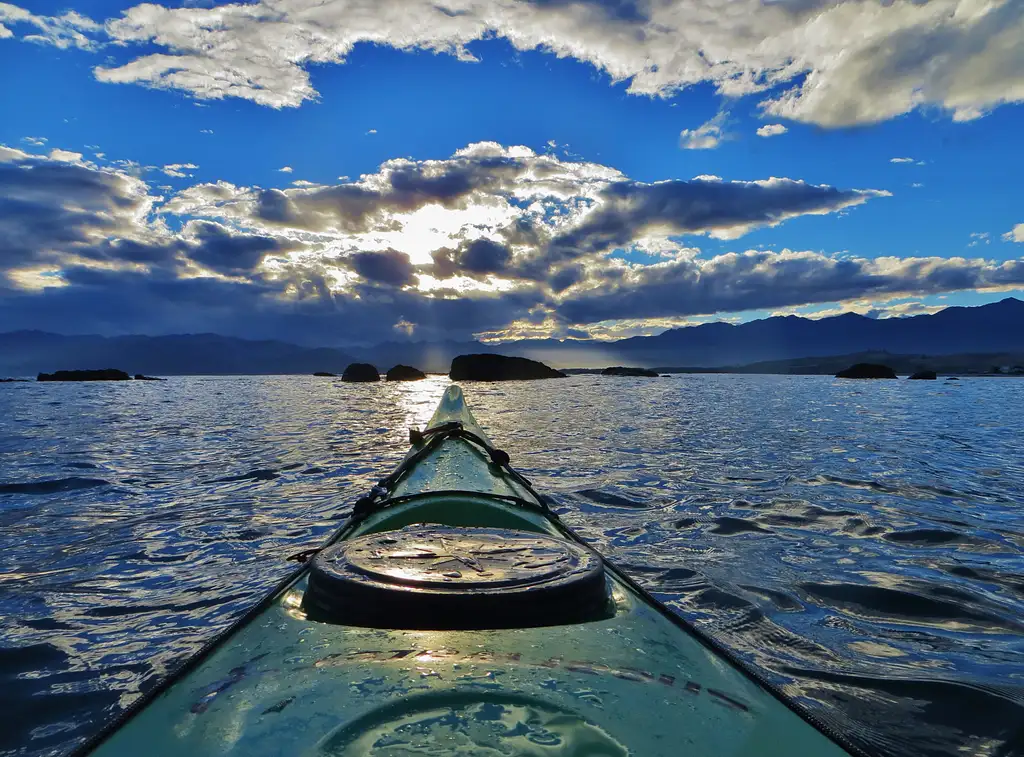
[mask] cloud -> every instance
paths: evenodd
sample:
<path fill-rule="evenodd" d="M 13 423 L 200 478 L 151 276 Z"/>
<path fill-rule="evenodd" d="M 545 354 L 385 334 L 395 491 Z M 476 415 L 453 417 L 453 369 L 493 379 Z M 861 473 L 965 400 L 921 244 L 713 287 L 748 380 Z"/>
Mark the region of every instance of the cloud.
<path fill-rule="evenodd" d="M 988 232 L 973 232 L 969 235 L 972 241 L 968 245 L 968 247 L 978 246 L 980 244 L 991 244 L 991 234 Z"/>
<path fill-rule="evenodd" d="M 285 166 L 278 169 L 277 168 L 278 172 L 287 173 L 292 173 L 294 169 L 290 166 Z"/>
<path fill-rule="evenodd" d="M 1024 63 L 1016 42 L 1024 36 L 1024 5 L 1016 0 L 932 0 L 926 3 L 896 2 L 882 5 L 866 2 L 736 0 L 724 14 L 719 0 L 680 0 L 662 3 L 538 1 L 515 3 L 461 0 L 456 11 L 430 0 L 334 0 L 311 5 L 301 0 L 259 0 L 213 7 L 170 8 L 151 3 L 137 5 L 105 23 L 107 36 L 119 46 L 144 48 L 136 58 L 95 68 L 99 80 L 185 91 L 200 99 L 244 98 L 273 108 L 295 107 L 318 96 L 308 73 L 317 64 L 343 64 L 356 44 L 387 44 L 400 50 L 421 50 L 474 61 L 469 43 L 493 37 L 505 39 L 518 50 L 540 50 L 592 64 L 617 82 L 627 82 L 629 94 L 668 97 L 690 86 L 708 82 L 727 97 L 756 95 L 765 114 L 830 127 L 882 121 L 921 108 L 939 108 L 959 121 L 974 119 L 1002 104 L 1024 101 Z"/>
<path fill-rule="evenodd" d="M 186 173 L 186 171 L 198 169 L 200 166 L 190 163 L 183 164 L 172 164 L 166 165 L 161 169 L 163 173 L 169 176 L 177 178 L 185 178 L 192 175 Z"/>
<path fill-rule="evenodd" d="M 20 7 L 4 2 L 0 2 L 0 39 L 13 37 L 14 33 L 3 24 L 29 26 L 34 27 L 36 31 L 22 36 L 22 40 L 45 45 L 51 45 L 60 49 L 77 48 L 85 50 L 96 50 L 100 45 L 94 37 L 99 36 L 103 29 L 101 25 L 71 9 L 60 16 L 50 16 L 36 15 Z"/>
<path fill-rule="evenodd" d="M 50 160 L 65 162 L 79 162 L 83 159 L 83 154 L 78 152 L 69 151 L 57 148 L 55 148 L 50 151 L 49 156 Z"/>
<path fill-rule="evenodd" d="M 378 133 L 376 129 L 370 129 L 365 133 L 368 135 L 374 135 Z"/>
<path fill-rule="evenodd" d="M 700 149 L 712 149 L 717 148 L 724 137 L 723 133 L 725 114 L 721 112 L 713 118 L 695 129 L 680 131 L 680 146 L 685 149 L 695 150 Z"/>
<path fill-rule="evenodd" d="M 912 158 L 908 157 L 895 157 L 890 159 L 889 163 L 900 164 L 906 164 L 913 163 L 916 161 Z"/>
<path fill-rule="evenodd" d="M 59 265 L 63 260 L 83 258 L 106 260 L 111 238 L 122 238 L 133 241 L 145 241 L 147 237 L 139 222 L 152 209 L 154 201 L 143 182 L 123 172 L 98 168 L 82 163 L 80 154 L 54 149 L 48 157 L 34 156 L 9 148 L 0 148 L 0 248 L 5 252 L 0 264 L 0 272 L 30 265 Z"/>
<path fill-rule="evenodd" d="M 182 236 L 189 244 L 183 251 L 191 260 L 216 273 L 237 276 L 252 273 L 269 253 L 282 253 L 296 247 L 287 241 L 267 236 L 239 233 L 220 224 L 204 221 L 191 221 L 185 227 Z"/>
<path fill-rule="evenodd" d="M 345 262 L 362 277 L 369 282 L 385 284 L 394 287 L 402 287 L 413 283 L 415 277 L 412 265 L 408 254 L 390 249 L 379 252 L 357 252 L 345 258 Z"/>
<path fill-rule="evenodd" d="M 474 334 L 564 334 L 573 329 L 609 335 L 620 320 L 630 329 L 703 314 L 865 298 L 1017 286 L 1024 280 L 1024 262 L 952 258 L 854 258 L 811 252 L 735 252 L 708 257 L 679 241 L 680 234 L 730 238 L 801 215 L 831 213 L 885 195 L 875 190 L 846 190 L 782 178 L 747 181 L 708 180 L 637 182 L 601 164 L 568 161 L 520 147 L 478 142 L 437 161 L 390 160 L 353 182 L 277 189 L 238 186 L 224 181 L 193 184 L 166 197 L 152 191 L 138 167 L 123 161 L 98 166 L 57 148 L 48 157 L 0 146 L 0 319 L 9 327 L 109 333 L 120 328 L 153 333 L 190 330 L 336 344 L 394 338 L 396 322 L 419 339 L 466 338 Z"/>
<path fill-rule="evenodd" d="M 32 146 L 40 147 L 45 146 L 48 140 L 43 137 L 23 137 L 22 141 Z"/>
<path fill-rule="evenodd" d="M 770 137 L 784 134 L 788 131 L 787 127 L 781 124 L 766 124 L 756 129 L 756 134 L 761 137 Z"/>
<path fill-rule="evenodd" d="M 486 238 L 477 238 L 466 242 L 456 249 L 444 248 L 432 252 L 433 265 L 429 268 L 433 276 L 443 279 L 463 275 L 475 278 L 484 278 L 488 275 L 506 272 L 513 255 L 509 247 L 501 242 Z"/>
<path fill-rule="evenodd" d="M 1024 260 L 1000 262 L 960 258 L 852 258 L 805 251 L 772 252 L 751 250 L 740 253 L 727 253 L 707 259 L 685 258 L 650 266 L 630 268 L 616 278 L 608 278 L 572 292 L 557 305 L 558 314 L 565 323 L 583 324 L 616 319 L 681 316 L 796 306 L 869 297 L 933 294 L 956 291 L 1001 288 L 1024 285 Z"/>
<path fill-rule="evenodd" d="M 1024 243 L 1024 223 L 1017 224 L 1009 231 L 1003 234 L 1001 238 L 1005 241 L 1009 241 L 1021 243 Z"/>
<path fill-rule="evenodd" d="M 200 133 L 210 135 L 214 134 L 214 131 L 211 129 L 202 129 L 201 128 Z"/>
<path fill-rule="evenodd" d="M 773 226 L 797 215 L 830 213 L 889 194 L 878 190 L 844 190 L 783 178 L 756 181 L 688 181 L 672 180 L 650 184 L 626 181 L 611 183 L 599 195 L 600 204 L 577 225 L 554 240 L 553 247 L 568 250 L 603 251 L 629 244 L 634 239 L 652 230 L 665 234 L 707 234 L 724 239 L 736 238 L 759 226 Z"/>

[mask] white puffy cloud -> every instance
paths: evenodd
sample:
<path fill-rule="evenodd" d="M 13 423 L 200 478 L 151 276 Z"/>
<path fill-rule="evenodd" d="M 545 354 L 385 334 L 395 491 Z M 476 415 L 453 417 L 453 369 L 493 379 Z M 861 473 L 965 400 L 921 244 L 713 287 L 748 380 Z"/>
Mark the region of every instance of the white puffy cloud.
<path fill-rule="evenodd" d="M 915 162 L 913 158 L 907 157 L 895 157 L 891 158 L 889 162 L 895 164 L 907 164 Z"/>
<path fill-rule="evenodd" d="M 64 150 L 59 148 L 55 148 L 50 151 L 49 156 L 50 160 L 75 163 L 76 162 L 81 162 L 84 154 L 77 152 Z"/>
<path fill-rule="evenodd" d="M 3 25 L 20 25 L 34 27 L 35 31 L 22 35 L 21 40 L 54 46 L 60 49 L 77 48 L 88 50 L 96 50 L 99 44 L 95 39 L 103 31 L 103 26 L 71 9 L 60 16 L 50 16 L 36 15 L 22 8 L 6 2 L 0 2 L 0 39 L 14 37 L 14 32 Z"/>
<path fill-rule="evenodd" d="M 164 174 L 176 178 L 185 178 L 192 175 L 185 172 L 199 168 L 199 166 L 191 163 L 185 163 L 183 164 L 172 164 L 166 165 L 161 169 Z"/>
<path fill-rule="evenodd" d="M 680 146 L 685 149 L 695 150 L 700 149 L 712 149 L 717 148 L 724 137 L 724 126 L 725 114 L 721 113 L 695 129 L 683 129 L 680 134 Z"/>
<path fill-rule="evenodd" d="M 45 146 L 48 140 L 43 137 L 23 137 L 22 141 L 32 146 L 39 147 Z"/>
<path fill-rule="evenodd" d="M 991 234 L 988 232 L 973 232 L 969 234 L 971 240 L 968 245 L 968 247 L 973 247 L 982 244 L 991 244 Z"/>
<path fill-rule="evenodd" d="M 756 129 L 756 134 L 761 137 L 769 137 L 778 136 L 786 133 L 788 129 L 785 125 L 779 124 L 766 124 Z"/>
<path fill-rule="evenodd" d="M 427 0 L 262 0 L 204 8 L 170 8 L 151 3 L 134 6 L 105 24 L 109 38 L 121 45 L 151 45 L 159 49 L 124 63 L 97 67 L 100 80 L 182 90 L 202 99 L 240 97 L 273 107 L 293 107 L 318 96 L 307 73 L 312 64 L 343 63 L 357 43 L 385 44 L 403 50 L 424 50 L 474 61 L 468 43 L 494 36 L 504 38 L 518 50 L 540 49 L 593 64 L 616 81 L 628 81 L 630 94 L 669 96 L 688 86 L 710 82 L 725 96 L 758 95 L 766 114 L 830 127 L 880 121 L 923 107 L 941 108 L 960 121 L 979 117 L 1000 104 L 1024 101 L 1024 4 L 1016 0 L 897 0 L 882 4 L 869 0 L 785 0 L 780 2 L 699 0 L 617 2 L 581 1 L 452 0 L 443 5 Z"/>
<path fill-rule="evenodd" d="M 277 168 L 278 172 L 287 173 L 292 173 L 294 169 L 290 166 L 285 166 L 278 169 Z"/>
<path fill-rule="evenodd" d="M 1016 225 L 1011 230 L 1002 235 L 1002 239 L 1005 241 L 1009 241 L 1021 243 L 1024 243 L 1024 222 Z"/>

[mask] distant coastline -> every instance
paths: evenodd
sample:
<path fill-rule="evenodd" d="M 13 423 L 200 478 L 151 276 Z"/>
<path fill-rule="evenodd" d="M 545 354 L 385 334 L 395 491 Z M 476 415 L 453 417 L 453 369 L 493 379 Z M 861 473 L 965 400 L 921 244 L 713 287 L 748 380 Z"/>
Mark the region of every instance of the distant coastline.
<path fill-rule="evenodd" d="M 839 355 L 815 356 L 773 361 L 764 361 L 742 365 L 708 367 L 690 366 L 662 366 L 652 369 L 658 373 L 677 374 L 756 374 L 779 375 L 833 375 L 851 364 L 867 362 L 888 365 L 902 376 L 924 371 L 933 371 L 941 376 L 1006 377 L 1024 377 L 1024 352 L 972 353 L 943 355 L 892 354 L 887 352 L 871 351 Z M 601 374 L 601 368 L 568 368 L 563 371 L 570 374 Z"/>
<path fill-rule="evenodd" d="M 856 362 L 884 363 L 903 375 L 927 370 L 946 375 L 1017 375 L 1024 364 L 1024 301 L 1008 298 L 979 307 L 951 307 L 934 314 L 876 320 L 852 313 L 817 320 L 792 316 L 778 316 L 736 324 L 720 322 L 669 329 L 659 334 L 606 341 L 591 339 L 530 339 L 498 343 L 473 341 L 396 341 L 367 346 L 316 347 L 275 340 L 257 340 L 217 334 L 135 335 L 122 336 L 64 335 L 38 331 L 0 332 L 0 377 L 30 377 L 66 368 L 91 369 L 123 365 L 145 375 L 281 375 L 343 372 L 352 363 L 366 363 L 380 367 L 408 365 L 427 373 L 448 373 L 452 360 L 460 354 L 494 354 L 531 359 L 571 373 L 599 371 L 616 365 L 665 373 L 707 373 L 832 374 Z"/>

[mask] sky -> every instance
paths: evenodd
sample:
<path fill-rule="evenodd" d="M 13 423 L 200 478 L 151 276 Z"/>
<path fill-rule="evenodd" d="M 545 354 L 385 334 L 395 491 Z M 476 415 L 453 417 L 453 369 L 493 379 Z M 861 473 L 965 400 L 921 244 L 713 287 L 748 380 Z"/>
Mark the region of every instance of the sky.
<path fill-rule="evenodd" d="M 101 0 L 25 0 L 0 6 L 0 328 L 114 335 L 210 332 L 334 347 L 398 340 L 614 339 L 715 320 L 738 322 L 780 313 L 819 317 L 853 311 L 877 317 L 900 317 L 1024 295 L 1024 4 L 1016 0 L 443 0 L 258 0 L 229 4 L 213 0 L 139 4 Z"/>

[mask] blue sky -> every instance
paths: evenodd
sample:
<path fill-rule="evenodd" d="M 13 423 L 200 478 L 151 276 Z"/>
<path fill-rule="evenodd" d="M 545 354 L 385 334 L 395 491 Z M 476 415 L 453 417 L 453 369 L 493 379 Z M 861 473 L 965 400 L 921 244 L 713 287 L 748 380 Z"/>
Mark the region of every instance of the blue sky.
<path fill-rule="evenodd" d="M 762 38 L 754 50 L 740 24 L 701 0 L 649 7 L 644 2 L 459 2 L 447 8 L 409 2 L 267 0 L 234 7 L 212 2 L 142 6 L 93 2 L 33 2 L 30 9 L 0 2 L 1 144 L 0 201 L 0 330 L 34 327 L 66 332 L 165 333 L 202 330 L 338 344 L 402 337 L 629 336 L 688 322 L 851 310 L 893 316 L 1000 299 L 1024 287 L 1024 211 L 1018 178 L 1024 173 L 1024 64 L 1005 40 L 1024 29 L 1024 10 L 1015 3 L 932 2 L 928 10 L 909 4 L 735 2 L 760 16 Z M 894 47 L 910 40 L 931 55 L 918 64 Z"/>

